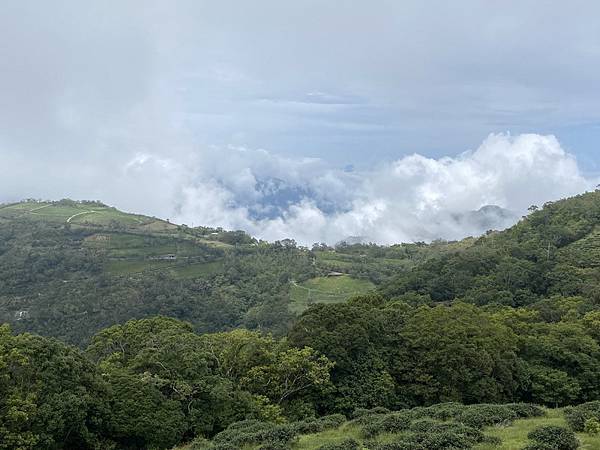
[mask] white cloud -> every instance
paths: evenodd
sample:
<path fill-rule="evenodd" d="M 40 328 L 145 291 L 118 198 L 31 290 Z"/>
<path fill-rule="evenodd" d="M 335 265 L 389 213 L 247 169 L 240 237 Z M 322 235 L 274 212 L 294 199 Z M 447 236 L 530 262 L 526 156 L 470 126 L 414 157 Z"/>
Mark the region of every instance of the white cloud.
<path fill-rule="evenodd" d="M 507 134 L 495 134 L 488 137 L 477 150 L 464 153 L 454 158 L 431 159 L 415 154 L 398 160 L 370 172 L 349 174 L 328 169 L 322 165 L 280 158 L 263 151 L 259 159 L 256 153 L 252 153 L 243 170 L 244 156 L 239 153 L 232 158 L 235 162 L 232 171 L 219 173 L 219 177 L 208 180 L 196 180 L 196 188 L 185 188 L 178 220 L 244 229 L 259 237 L 271 240 L 291 237 L 305 244 L 319 241 L 334 242 L 350 236 L 365 236 L 374 241 L 386 243 L 444 238 L 454 239 L 485 231 L 481 224 L 471 221 L 460 215 L 487 205 L 496 205 L 523 215 L 528 206 L 576 194 L 592 188 L 596 182 L 583 176 L 574 157 L 563 150 L 555 137 L 530 134 L 513 137 Z M 239 204 L 239 198 L 261 201 L 261 194 L 252 183 L 260 177 L 278 176 L 289 186 L 302 186 L 307 194 L 291 204 L 277 218 L 253 219 L 248 214 L 249 204 Z M 318 205 L 318 199 L 329 200 L 339 207 L 330 212 Z M 225 154 L 219 162 L 229 168 L 229 158 Z M 506 220 L 498 225 L 509 225 Z"/>
<path fill-rule="evenodd" d="M 496 205 L 514 211 L 517 218 L 532 204 L 539 204 L 592 189 L 597 182 L 582 175 L 575 158 L 564 150 L 554 136 L 492 134 L 475 150 L 452 157 L 435 159 L 413 154 L 364 172 L 350 172 L 334 169 L 317 159 L 283 157 L 266 151 L 237 148 L 193 150 L 184 147 L 167 151 L 153 150 L 95 159 L 96 164 L 80 161 L 53 160 L 50 156 L 40 160 L 28 160 L 15 154 L 0 155 L 0 167 L 7 175 L 0 179 L 1 201 L 21 197 L 57 198 L 66 197 L 99 199 L 126 210 L 164 217 L 181 223 L 243 229 L 258 237 L 269 240 L 292 238 L 303 244 L 318 242 L 334 243 L 350 236 L 364 236 L 373 241 L 386 244 L 440 238 L 453 239 L 484 232 L 491 222 L 496 226 L 509 226 L 516 218 L 491 216 L 483 222 L 466 213 L 488 205 Z"/>

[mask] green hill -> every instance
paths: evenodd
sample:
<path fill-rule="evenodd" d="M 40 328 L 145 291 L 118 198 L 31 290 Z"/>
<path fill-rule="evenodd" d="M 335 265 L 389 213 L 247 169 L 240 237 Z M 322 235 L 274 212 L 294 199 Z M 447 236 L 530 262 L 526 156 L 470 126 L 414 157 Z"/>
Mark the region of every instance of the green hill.
<path fill-rule="evenodd" d="M 55 202 L 28 201 L 0 206 L 0 321 L 11 323 L 17 331 L 29 331 L 57 337 L 82 346 L 97 329 L 134 318 L 163 314 L 191 321 L 199 330 L 214 331 L 240 326 L 282 332 L 292 318 L 306 306 L 294 306 L 303 302 L 297 291 L 305 283 L 319 283 L 319 277 L 327 274 L 329 269 L 313 251 L 297 247 L 293 241 L 270 243 L 257 241 L 243 232 L 201 227 L 193 228 L 142 215 L 125 213 L 99 202 L 63 200 Z M 336 286 L 323 286 L 322 296 L 303 303 L 335 300 L 340 302 L 373 286 L 365 273 L 344 276 L 350 282 L 341 290 Z"/>
<path fill-rule="evenodd" d="M 124 213 L 97 202 L 24 202 L 0 207 L 0 321 L 9 324 L 0 326 L 0 449 L 167 449 L 183 445 L 195 450 L 261 449 L 484 450 L 495 448 L 536 450 L 598 448 L 600 409 L 600 267 L 595 256 L 600 254 L 600 192 L 594 192 L 544 205 L 510 229 L 460 241 L 381 246 L 370 244 L 300 247 L 294 241 L 262 242 L 238 231 L 176 225 L 149 217 Z"/>
<path fill-rule="evenodd" d="M 325 428 L 321 431 L 300 433 L 294 437 L 288 447 L 292 450 L 350 450 L 354 449 L 383 450 L 391 450 L 401 448 L 428 449 L 455 448 L 466 448 L 464 443 L 474 450 L 520 450 L 533 443 L 528 437 L 531 432 L 542 427 L 558 427 L 567 430 L 568 426 L 561 409 L 544 409 L 540 410 L 539 416 L 525 417 L 506 420 L 498 416 L 497 423 L 491 423 L 487 426 L 470 426 L 459 425 L 453 420 L 432 419 L 425 413 L 414 414 L 417 418 L 412 420 L 408 418 L 403 426 L 401 421 L 403 415 L 409 416 L 412 411 L 385 414 L 372 414 L 345 421 L 340 426 L 332 420 L 332 427 L 313 425 L 314 429 Z M 600 435 L 579 432 L 575 434 L 580 450 L 594 450 L 600 448 Z M 219 449 L 218 445 L 205 442 L 178 447 L 179 450 L 202 450 Z M 472 409 L 491 410 L 504 408 L 499 405 L 473 405 Z M 260 443 L 246 445 L 242 448 L 253 450 L 262 448 Z M 438 405 L 431 408 L 432 414 L 436 409 L 450 408 L 450 405 Z M 301 423 L 290 427 L 311 428 L 307 423 Z M 457 447 L 449 447 L 442 444 L 444 438 Z M 414 432 L 422 428 L 426 434 Z M 563 448 L 548 445 L 548 449 Z M 414 440 L 422 440 L 423 444 L 419 444 Z M 218 435 L 215 440 L 222 442 Z M 378 433 L 377 427 L 383 427 Z"/>
<path fill-rule="evenodd" d="M 399 296 L 409 293 L 416 293 L 427 296 L 434 302 L 451 301 L 458 298 L 471 303 L 516 306 L 531 305 L 554 295 L 571 296 L 580 296 L 595 302 L 599 291 L 600 268 L 597 257 L 600 253 L 600 192 L 592 192 L 568 199 L 547 203 L 544 208 L 534 212 L 513 227 L 503 232 L 492 232 L 475 240 L 472 245 L 461 251 L 443 253 L 393 277 L 383 284 L 382 293 L 388 296 Z"/>

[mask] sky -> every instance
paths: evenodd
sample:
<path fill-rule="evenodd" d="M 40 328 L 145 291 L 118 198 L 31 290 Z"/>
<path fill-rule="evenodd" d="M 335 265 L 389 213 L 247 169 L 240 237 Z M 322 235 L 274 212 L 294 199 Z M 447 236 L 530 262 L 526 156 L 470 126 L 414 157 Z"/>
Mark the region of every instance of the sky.
<path fill-rule="evenodd" d="M 293 1 L 104 1 L 100 2 L 5 0 L 0 21 L 0 203 L 27 198 L 98 199 L 125 210 L 168 218 L 177 222 L 245 230 L 263 239 L 295 238 L 299 243 L 336 242 L 352 235 L 383 244 L 441 238 L 454 239 L 486 231 L 469 213 L 493 204 L 511 211 L 494 225 L 510 226 L 529 206 L 594 189 L 600 174 L 600 88 L 600 51 L 599 2 L 589 1 L 401 1 Z"/>

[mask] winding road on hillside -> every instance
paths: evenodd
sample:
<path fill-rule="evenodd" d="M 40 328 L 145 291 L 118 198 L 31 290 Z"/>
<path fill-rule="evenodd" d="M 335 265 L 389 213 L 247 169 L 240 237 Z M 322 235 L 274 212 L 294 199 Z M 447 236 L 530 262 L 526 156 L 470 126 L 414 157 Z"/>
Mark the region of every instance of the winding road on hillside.
<path fill-rule="evenodd" d="M 95 213 L 98 211 L 90 210 L 88 211 L 86 211 L 75 214 L 69 217 L 66 221 L 66 223 L 69 223 L 76 217 L 87 214 Z"/>

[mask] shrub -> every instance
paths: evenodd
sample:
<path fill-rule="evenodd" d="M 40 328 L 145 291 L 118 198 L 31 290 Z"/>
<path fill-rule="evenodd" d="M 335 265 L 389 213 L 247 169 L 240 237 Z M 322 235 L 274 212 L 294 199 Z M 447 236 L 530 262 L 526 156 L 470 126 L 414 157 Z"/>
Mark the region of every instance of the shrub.
<path fill-rule="evenodd" d="M 255 419 L 250 419 L 248 420 L 244 420 L 230 424 L 227 428 L 228 430 L 243 429 L 245 430 L 255 428 L 262 428 L 268 424 L 259 420 Z"/>
<path fill-rule="evenodd" d="M 292 441 L 297 435 L 295 431 L 292 426 L 286 425 L 279 425 L 263 433 L 260 433 L 259 442 L 271 444 L 282 443 L 288 443 Z"/>
<path fill-rule="evenodd" d="M 355 419 L 366 416 L 380 414 L 388 414 L 392 412 L 388 409 L 383 407 L 376 407 L 371 409 L 361 408 L 357 408 L 352 412 L 351 416 L 354 420 Z"/>
<path fill-rule="evenodd" d="M 441 432 L 424 434 L 418 436 L 418 442 L 425 448 L 429 450 L 461 449 L 470 449 L 480 441 L 475 440 L 467 435 L 451 430 L 446 430 Z"/>
<path fill-rule="evenodd" d="M 595 418 L 590 418 L 585 421 L 584 428 L 584 432 L 586 433 L 595 435 L 600 433 L 600 422 Z"/>
<path fill-rule="evenodd" d="M 522 450 L 555 450 L 555 448 L 546 444 L 538 443 L 531 443 L 522 448 L 524 449 Z"/>
<path fill-rule="evenodd" d="M 491 446 L 498 446 L 502 445 L 502 439 L 498 437 L 494 436 L 484 436 L 482 441 L 480 442 Z"/>
<path fill-rule="evenodd" d="M 322 422 L 319 419 L 311 418 L 289 424 L 298 434 L 308 434 L 317 433 L 323 431 L 324 427 Z"/>
<path fill-rule="evenodd" d="M 279 442 L 270 442 L 272 443 L 267 443 L 260 446 L 258 450 L 290 450 L 291 446 L 287 443 Z"/>
<path fill-rule="evenodd" d="M 528 434 L 528 438 L 534 442 L 534 444 L 540 445 L 545 449 L 544 445 L 554 450 L 573 450 L 579 448 L 579 443 L 573 431 L 562 427 L 554 426 L 543 426 L 535 429 Z"/>
<path fill-rule="evenodd" d="M 600 420 L 600 401 L 595 401 L 577 405 L 579 406 L 565 408 L 564 412 L 565 418 L 568 424 L 574 431 L 579 432 L 584 431 L 585 424 L 586 420 L 593 418 Z"/>
<path fill-rule="evenodd" d="M 192 450 L 207 450 L 211 449 L 212 450 L 213 446 L 211 442 L 200 435 L 199 437 L 197 437 L 192 441 L 190 446 Z"/>
<path fill-rule="evenodd" d="M 272 445 L 289 443 L 299 434 L 293 425 L 278 425 L 254 421 L 245 421 L 233 424 L 225 430 L 215 436 L 213 442 L 217 445 L 230 445 L 239 448 L 248 444 L 268 444 Z"/>
<path fill-rule="evenodd" d="M 330 429 L 337 428 L 346 422 L 346 417 L 341 414 L 333 414 L 316 419 L 316 418 L 307 419 L 302 421 L 295 422 L 289 425 L 296 431 L 297 434 L 307 434 L 316 433 Z"/>
<path fill-rule="evenodd" d="M 408 429 L 411 423 L 411 417 L 409 413 L 399 412 L 380 416 L 371 416 L 372 420 L 363 426 L 363 432 L 366 437 L 372 437 L 385 432 L 394 433 L 398 433 Z"/>
<path fill-rule="evenodd" d="M 371 444 L 364 443 L 366 447 L 371 450 L 429 450 L 421 444 L 410 438 L 404 438 L 390 443 L 380 444 L 377 443 Z"/>
<path fill-rule="evenodd" d="M 338 443 L 331 443 L 320 446 L 317 450 L 358 450 L 361 448 L 359 443 L 355 440 L 350 438 Z"/>
<path fill-rule="evenodd" d="M 517 416 L 517 418 L 522 418 L 541 417 L 546 415 L 545 411 L 540 407 L 536 405 L 532 404 L 524 403 L 514 403 L 510 404 L 502 405 L 512 410 Z"/>
<path fill-rule="evenodd" d="M 443 421 L 455 418 L 459 416 L 465 409 L 465 405 L 458 403 L 452 402 L 444 403 L 433 405 L 429 407 L 423 409 L 422 413 L 423 413 L 428 417 Z M 416 414 L 420 411 L 415 411 Z"/>
<path fill-rule="evenodd" d="M 458 421 L 468 426 L 480 429 L 484 427 L 499 424 L 505 424 L 511 422 L 519 416 L 512 409 L 504 405 L 499 405 L 483 404 L 481 405 L 473 405 L 466 408 L 456 419 Z"/>
<path fill-rule="evenodd" d="M 342 414 L 334 414 L 330 415 L 324 416 L 318 419 L 323 426 L 324 430 L 330 429 L 337 428 L 346 422 L 347 418 Z"/>
<path fill-rule="evenodd" d="M 426 418 L 412 422 L 409 428 L 410 431 L 417 433 L 426 433 L 440 423 L 430 418 Z"/>

